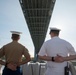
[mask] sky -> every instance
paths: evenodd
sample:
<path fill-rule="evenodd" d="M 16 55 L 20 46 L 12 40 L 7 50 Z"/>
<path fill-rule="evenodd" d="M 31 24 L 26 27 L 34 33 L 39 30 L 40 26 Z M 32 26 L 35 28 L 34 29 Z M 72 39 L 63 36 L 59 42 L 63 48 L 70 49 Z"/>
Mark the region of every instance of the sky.
<path fill-rule="evenodd" d="M 19 0 L 0 0 L 0 47 L 1 47 L 6 44 L 12 41 L 11 39 L 11 35 L 10 31 L 18 31 L 22 32 L 21 37 L 22 38 L 18 41 L 22 44 L 27 48 L 28 48 L 29 52 L 32 55 L 30 56 L 34 56 L 34 46 L 30 35 L 29 30 L 27 26 L 26 20 L 25 19 L 20 5 Z M 76 32 L 75 34 L 76 30 L 76 0 L 56 0 L 56 1 L 52 15 L 51 19 L 50 20 L 49 26 L 47 32 L 46 38 L 45 41 L 49 39 L 50 39 L 50 37 L 49 33 L 50 27 L 56 27 L 61 29 L 60 36 L 60 38 L 64 39 L 71 43 L 75 49 L 76 51 Z"/>

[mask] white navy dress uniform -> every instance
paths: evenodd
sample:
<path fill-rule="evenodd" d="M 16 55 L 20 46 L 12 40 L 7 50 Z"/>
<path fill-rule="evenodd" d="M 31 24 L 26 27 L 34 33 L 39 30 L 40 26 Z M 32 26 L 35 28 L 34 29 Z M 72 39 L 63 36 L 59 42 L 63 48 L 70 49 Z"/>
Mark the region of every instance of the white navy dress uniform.
<path fill-rule="evenodd" d="M 45 55 L 53 57 L 57 56 L 58 53 L 59 55 L 64 57 L 69 55 L 67 54 L 69 53 L 71 55 L 75 55 L 76 54 L 74 49 L 72 45 L 68 42 L 62 39 L 57 36 L 54 37 L 47 41 L 43 43 L 43 44 L 38 54 L 38 55 L 43 56 Z M 45 73 L 45 75 L 64 75 L 64 68 L 67 64 L 67 61 L 60 63 L 53 62 L 51 61 L 47 61 L 47 69 Z M 50 29 L 53 30 L 60 30 L 56 28 L 52 28 L 54 29 Z M 72 73 L 68 74 L 71 75 L 71 74 Z"/>

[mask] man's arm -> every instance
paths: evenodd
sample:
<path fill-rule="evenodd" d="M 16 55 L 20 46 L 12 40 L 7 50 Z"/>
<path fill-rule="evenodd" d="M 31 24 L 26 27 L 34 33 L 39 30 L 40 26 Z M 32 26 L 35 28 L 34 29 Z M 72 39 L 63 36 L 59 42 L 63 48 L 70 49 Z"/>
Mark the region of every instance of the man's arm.
<path fill-rule="evenodd" d="M 28 51 L 24 51 L 23 54 L 25 57 L 25 59 L 21 62 L 19 62 L 19 65 L 22 65 L 28 63 L 30 60 L 31 62 L 31 58 L 30 55 Z"/>
<path fill-rule="evenodd" d="M 75 60 L 76 59 L 76 55 L 69 55 L 71 56 L 63 57 L 64 62 L 65 61 Z"/>
<path fill-rule="evenodd" d="M 22 65 L 28 63 L 30 60 L 31 62 L 31 59 L 29 55 L 28 54 L 24 57 L 26 58 L 21 62 L 19 62 L 19 65 Z"/>
<path fill-rule="evenodd" d="M 7 63 L 1 59 L 2 56 L 3 58 L 4 54 L 4 46 L 0 49 L 0 63 L 1 65 L 5 65 Z"/>
<path fill-rule="evenodd" d="M 39 54 L 39 57 L 38 55 L 39 59 L 47 61 L 51 61 L 60 63 L 66 61 L 75 60 L 76 59 L 76 55 L 72 55 L 64 57 L 63 57 L 59 55 L 58 55 L 54 57 L 46 56 L 47 55 L 41 56 Z"/>
<path fill-rule="evenodd" d="M 54 62 L 58 62 L 59 63 L 66 61 L 75 60 L 76 59 L 76 55 L 72 55 L 65 57 L 63 57 L 59 55 L 58 54 L 55 58 L 54 56 Z M 47 61 L 52 61 L 52 57 L 44 55 L 45 56 L 39 56 L 39 59 Z"/>
<path fill-rule="evenodd" d="M 49 61 L 53 60 L 52 59 L 52 57 L 44 55 L 45 56 L 42 56 L 38 55 L 38 58 L 42 60 Z"/>
<path fill-rule="evenodd" d="M 0 64 L 3 65 L 7 64 L 5 63 L 7 62 L 5 62 L 1 60 L 0 59 Z"/>
<path fill-rule="evenodd" d="M 63 57 L 59 56 L 52 57 L 50 56 L 45 56 L 47 55 L 41 56 L 39 54 L 38 58 L 39 56 L 39 59 L 47 61 L 50 61 L 59 63 L 64 62 L 64 61 Z"/>
<path fill-rule="evenodd" d="M 64 57 L 63 57 L 59 55 L 58 54 L 55 58 L 55 62 L 59 62 L 60 63 L 66 61 L 75 60 L 76 59 L 76 55 L 72 55 Z"/>
<path fill-rule="evenodd" d="M 22 61 L 16 64 L 14 63 L 8 63 L 7 66 L 8 68 L 14 71 L 16 70 L 18 66 L 25 64 L 31 60 L 30 56 L 28 52 L 26 52 L 22 54 L 25 56 L 25 59 Z"/>

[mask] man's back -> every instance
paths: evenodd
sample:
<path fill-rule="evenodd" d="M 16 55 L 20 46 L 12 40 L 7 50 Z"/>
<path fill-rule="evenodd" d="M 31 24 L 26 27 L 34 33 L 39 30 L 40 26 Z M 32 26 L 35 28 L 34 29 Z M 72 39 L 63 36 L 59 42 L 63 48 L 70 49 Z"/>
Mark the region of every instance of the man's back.
<path fill-rule="evenodd" d="M 67 56 L 67 55 L 70 51 L 71 46 L 72 48 L 71 44 L 66 41 L 61 39 L 58 37 L 54 37 L 50 40 L 49 40 L 45 43 L 47 54 L 47 55 L 56 56 L 58 54 L 59 54 L 63 56 Z"/>
<path fill-rule="evenodd" d="M 19 42 L 14 41 L 10 43 L 4 46 L 3 46 L 2 50 L 4 51 L 4 54 L 6 58 L 6 62 L 9 62 L 7 63 L 12 62 L 13 62 L 17 63 L 21 61 L 21 57 L 24 51 L 25 51 L 25 47 L 18 43 Z M 26 48 L 26 50 L 27 50 L 27 49 Z"/>
<path fill-rule="evenodd" d="M 45 55 L 52 57 L 56 57 L 58 55 L 65 57 L 68 56 L 68 53 L 72 54 L 72 50 L 70 49 L 73 49 L 72 45 L 66 41 L 62 39 L 61 39 L 58 37 L 53 37 L 53 38 L 45 42 L 41 48 L 39 54 L 44 56 Z M 66 61 L 61 63 L 54 62 L 50 61 L 47 61 L 47 65 L 48 67 L 52 67 L 53 70 L 53 68 L 57 70 L 55 71 L 59 71 L 60 70 L 61 71 L 62 70 L 63 72 L 65 65 L 66 67 L 67 63 Z M 74 51 L 73 52 L 74 54 Z"/>

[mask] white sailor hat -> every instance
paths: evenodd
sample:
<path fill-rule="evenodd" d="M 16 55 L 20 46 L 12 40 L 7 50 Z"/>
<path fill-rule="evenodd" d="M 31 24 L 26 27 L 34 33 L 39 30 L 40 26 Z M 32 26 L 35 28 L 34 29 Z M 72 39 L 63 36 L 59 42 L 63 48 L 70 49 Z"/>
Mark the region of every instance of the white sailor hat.
<path fill-rule="evenodd" d="M 18 35 L 22 34 L 22 32 L 14 31 L 9 31 L 13 34 L 17 34 Z"/>
<path fill-rule="evenodd" d="M 61 31 L 61 30 L 55 27 L 50 27 L 50 33 L 53 31 L 57 32 Z"/>
<path fill-rule="evenodd" d="M 61 30 L 55 27 L 50 27 L 50 30 L 55 30 L 59 31 Z"/>

